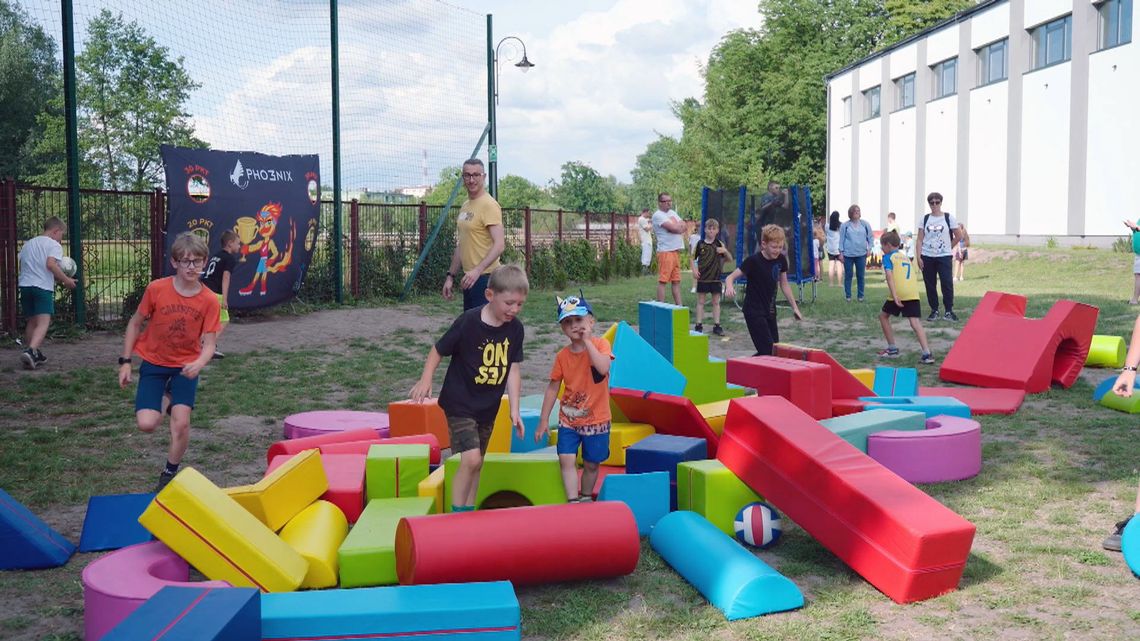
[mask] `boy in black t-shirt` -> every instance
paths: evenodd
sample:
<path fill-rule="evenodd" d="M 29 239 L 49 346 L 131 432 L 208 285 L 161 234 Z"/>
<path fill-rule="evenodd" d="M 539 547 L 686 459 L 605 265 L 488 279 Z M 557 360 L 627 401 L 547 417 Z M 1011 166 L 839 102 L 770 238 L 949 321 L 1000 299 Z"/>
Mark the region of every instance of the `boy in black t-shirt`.
<path fill-rule="evenodd" d="M 723 242 L 718 239 L 719 223 L 716 219 L 709 218 L 705 224 L 705 236 L 697 242 L 693 251 L 692 268 L 694 280 L 696 281 L 697 301 L 694 331 L 703 332 L 703 319 L 705 296 L 711 294 L 712 315 L 714 324 L 713 334 L 723 336 L 724 332 L 720 324 L 720 307 L 722 287 L 721 278 L 724 262 L 733 257 Z"/>
<path fill-rule="evenodd" d="M 519 410 L 521 388 L 520 366 L 513 366 L 523 360 L 524 327 L 517 317 L 527 297 L 529 285 L 525 272 L 518 265 L 503 265 L 491 273 L 485 293 L 487 304 L 466 311 L 458 317 L 430 351 L 420 379 L 410 392 L 411 399 L 418 403 L 430 397 L 434 373 L 445 355 L 451 357 L 439 395 L 439 405 L 447 417 L 452 450 L 461 454 L 460 466 L 452 483 L 451 512 L 474 511 L 479 476 L 504 388 L 507 392 L 512 424 L 520 437 L 525 433 Z"/>
<path fill-rule="evenodd" d="M 747 289 L 742 310 L 751 337 L 757 351 L 755 355 L 771 355 L 775 343 L 779 341 L 776 313 L 775 294 L 778 285 L 791 307 L 796 320 L 803 319 L 787 279 L 788 263 L 783 253 L 786 235 L 782 227 L 773 224 L 764 226 L 762 231 L 760 251 L 748 257 L 725 279 L 725 295 L 735 297 L 734 281 L 743 276 L 747 278 Z"/>
<path fill-rule="evenodd" d="M 221 324 L 216 336 L 219 341 L 230 319 L 228 312 L 228 292 L 232 272 L 237 262 L 235 257 L 240 249 L 240 241 L 238 235 L 230 230 L 225 230 L 220 237 L 221 249 L 212 256 L 203 270 L 201 278 L 202 283 L 217 295 L 220 306 L 219 320 Z M 224 354 L 219 351 L 215 350 L 213 358 L 224 358 Z"/>

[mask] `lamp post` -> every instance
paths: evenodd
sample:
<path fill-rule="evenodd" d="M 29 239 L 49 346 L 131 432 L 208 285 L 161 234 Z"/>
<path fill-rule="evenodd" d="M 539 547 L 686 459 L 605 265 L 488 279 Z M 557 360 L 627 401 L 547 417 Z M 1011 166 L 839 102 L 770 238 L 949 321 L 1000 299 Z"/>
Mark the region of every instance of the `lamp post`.
<path fill-rule="evenodd" d="M 489 191 L 492 197 L 498 198 L 496 107 L 498 100 L 499 73 L 501 64 L 505 59 L 500 55 L 500 50 L 505 43 L 510 42 L 511 46 L 506 50 L 506 61 L 514 60 L 514 56 L 521 48 L 522 58 L 513 65 L 525 73 L 535 66 L 527 57 L 525 43 L 516 36 L 508 36 L 503 38 L 492 48 L 490 44 L 492 39 L 491 32 L 491 16 L 488 14 L 488 41 L 489 73 L 488 112 L 489 119 L 488 162 Z"/>

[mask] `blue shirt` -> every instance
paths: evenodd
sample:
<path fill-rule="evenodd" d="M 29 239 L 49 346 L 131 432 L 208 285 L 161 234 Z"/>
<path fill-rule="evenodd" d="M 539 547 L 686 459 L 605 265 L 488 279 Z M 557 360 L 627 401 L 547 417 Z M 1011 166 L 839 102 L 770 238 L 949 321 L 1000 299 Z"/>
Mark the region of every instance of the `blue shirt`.
<path fill-rule="evenodd" d="M 839 236 L 839 249 L 841 254 L 846 257 L 865 257 L 871 250 L 874 241 L 873 232 L 868 222 L 861 220 L 857 222 L 849 220 L 840 225 Z"/>

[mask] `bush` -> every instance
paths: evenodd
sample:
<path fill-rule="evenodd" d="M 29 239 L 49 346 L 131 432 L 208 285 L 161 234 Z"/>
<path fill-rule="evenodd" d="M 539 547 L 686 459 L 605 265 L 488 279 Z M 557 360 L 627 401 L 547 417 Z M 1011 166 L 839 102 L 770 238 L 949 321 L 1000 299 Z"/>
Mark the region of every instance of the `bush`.
<path fill-rule="evenodd" d="M 1118 252 L 1128 254 L 1133 253 L 1132 243 L 1130 237 L 1119 237 L 1113 240 L 1112 247 L 1111 246 L 1113 252 Z"/>

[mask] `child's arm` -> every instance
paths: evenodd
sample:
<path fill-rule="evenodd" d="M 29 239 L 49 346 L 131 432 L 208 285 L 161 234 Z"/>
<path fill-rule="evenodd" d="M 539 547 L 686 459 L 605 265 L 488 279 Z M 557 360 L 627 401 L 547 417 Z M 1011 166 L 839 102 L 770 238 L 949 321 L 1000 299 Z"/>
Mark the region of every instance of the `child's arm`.
<path fill-rule="evenodd" d="M 203 367 L 211 361 L 215 352 L 217 334 L 213 332 L 202 334 L 202 349 L 199 358 L 192 362 L 184 365 L 182 369 L 182 375 L 190 379 L 195 378 L 199 373 Z"/>
<path fill-rule="evenodd" d="M 228 309 L 228 291 L 231 277 L 231 273 L 228 269 L 223 272 L 221 287 L 221 308 Z"/>
<path fill-rule="evenodd" d="M 786 272 L 781 272 L 780 277 L 780 287 L 791 307 L 796 320 L 803 320 L 803 316 L 799 309 L 787 278 Z"/>
<path fill-rule="evenodd" d="M 729 274 L 725 281 L 725 295 L 731 297 L 735 297 L 734 281 L 744 275 L 738 266 L 734 271 Z"/>
<path fill-rule="evenodd" d="M 1131 397 L 1137 373 L 1136 369 L 1140 364 L 1140 316 L 1137 316 L 1125 362 L 1125 367 L 1133 369 L 1124 369 L 1117 379 L 1113 387 L 1113 392 L 1119 396 Z"/>
<path fill-rule="evenodd" d="M 561 381 L 557 380 L 551 380 L 548 385 L 544 395 L 543 401 L 540 412 L 539 423 L 535 436 L 536 442 L 541 442 L 542 437 L 544 437 L 548 431 L 549 427 L 549 416 L 553 408 L 560 385 Z"/>
<path fill-rule="evenodd" d="M 69 289 L 74 289 L 76 286 L 76 281 L 72 278 L 67 276 L 59 265 L 59 262 L 53 257 L 49 256 L 46 261 L 47 268 L 53 275 L 56 281 L 62 284 Z"/>
<path fill-rule="evenodd" d="M 517 434 L 520 438 L 524 438 L 525 430 L 524 425 L 521 419 L 520 408 L 521 386 L 521 363 L 510 363 L 506 385 L 511 419 Z"/>
<path fill-rule="evenodd" d="M 889 295 L 893 302 L 901 308 L 902 304 L 898 297 L 892 277 L 893 273 L 893 269 L 888 266 L 889 260 L 884 260 L 883 263 L 885 278 L 888 289 Z"/>
<path fill-rule="evenodd" d="M 134 345 L 141 332 L 143 317 L 137 310 L 129 320 L 126 329 L 124 341 L 124 346 L 121 355 L 122 359 L 130 359 L 132 355 Z M 125 388 L 131 381 L 132 370 L 131 365 L 128 361 L 119 366 L 119 371 L 118 375 L 121 388 Z"/>
<path fill-rule="evenodd" d="M 718 250 L 722 253 L 726 260 L 734 260 L 733 255 L 724 243 L 721 243 Z"/>
<path fill-rule="evenodd" d="M 411 400 L 417 403 L 421 403 L 426 399 L 431 399 L 432 380 L 435 372 L 442 360 L 442 357 L 433 344 L 429 353 L 420 379 L 413 387 L 410 392 L 410 396 Z"/>
<path fill-rule="evenodd" d="M 594 344 L 590 337 L 586 337 L 584 343 L 591 365 L 595 371 L 603 377 L 607 375 L 610 369 L 611 362 L 609 356 L 601 353 Z"/>

